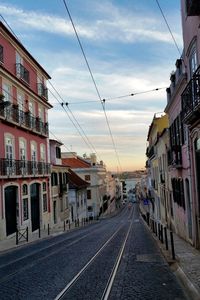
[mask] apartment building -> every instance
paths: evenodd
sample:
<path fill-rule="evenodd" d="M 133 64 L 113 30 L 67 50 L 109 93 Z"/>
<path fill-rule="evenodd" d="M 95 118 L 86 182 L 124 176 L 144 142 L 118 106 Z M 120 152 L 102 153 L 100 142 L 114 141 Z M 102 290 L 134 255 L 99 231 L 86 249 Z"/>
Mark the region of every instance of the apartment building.
<path fill-rule="evenodd" d="M 87 213 L 89 218 L 94 218 L 100 215 L 103 211 L 103 199 L 105 199 L 105 195 L 107 198 L 106 183 L 106 169 L 102 162 L 98 163 L 94 154 L 89 157 L 82 157 L 78 156 L 75 152 L 71 153 L 62 153 L 62 163 L 68 166 L 80 177 L 91 185 L 87 189 Z"/>
<path fill-rule="evenodd" d="M 181 99 L 182 121 L 187 129 L 187 136 L 183 138 L 188 139 L 188 150 L 189 154 L 188 158 L 189 162 L 189 168 L 187 176 L 184 180 L 185 198 L 186 211 L 188 226 L 188 237 L 196 247 L 200 247 L 200 92 L 200 33 L 199 29 L 200 19 L 200 2 L 197 0 L 187 0 L 185 1 L 181 0 L 182 27 L 184 48 L 182 60 L 185 66 L 186 80 L 184 90 L 181 95 Z"/>
<path fill-rule="evenodd" d="M 50 139 L 50 151 L 51 173 L 51 198 L 52 224 L 54 227 L 57 226 L 62 226 L 64 221 L 65 222 L 69 220 L 69 202 L 68 195 L 69 187 L 68 183 L 69 179 L 69 167 L 62 165 L 61 154 L 61 149 L 62 143 L 61 143 L 56 140 Z"/>
<path fill-rule="evenodd" d="M 25 48 L 21 43 L 9 30 L 1 21 L 0 23 L 0 138 L 1 142 L 0 149 L 0 239 L 7 238 L 15 234 L 17 228 L 28 227 L 30 233 L 49 223 L 50 213 L 50 192 L 49 187 L 50 171 L 48 141 L 48 110 L 52 107 L 48 101 L 48 92 L 46 83 L 50 76 Z"/>
<path fill-rule="evenodd" d="M 164 170 L 164 164 L 165 158 L 164 160 L 163 146 L 165 150 L 165 145 L 161 144 L 161 139 L 164 135 L 166 130 L 168 127 L 168 115 L 164 114 L 155 114 L 151 124 L 149 128 L 147 139 L 149 144 L 147 148 L 146 153 L 148 159 L 146 163 L 147 172 L 146 187 L 147 190 L 143 193 L 143 197 L 146 202 L 148 202 L 149 208 L 144 210 L 149 212 L 151 217 L 160 222 L 164 213 L 163 210 L 165 206 L 164 202 L 167 200 L 163 199 L 164 193 L 164 189 L 163 182 L 165 173 Z"/>

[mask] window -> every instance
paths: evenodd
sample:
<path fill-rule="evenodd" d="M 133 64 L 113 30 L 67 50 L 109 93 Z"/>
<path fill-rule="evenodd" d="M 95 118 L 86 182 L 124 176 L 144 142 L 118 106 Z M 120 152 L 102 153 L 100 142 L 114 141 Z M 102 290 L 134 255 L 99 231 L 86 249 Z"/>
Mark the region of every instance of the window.
<path fill-rule="evenodd" d="M 29 72 L 23 65 L 23 59 L 17 51 L 16 53 L 16 76 L 21 79 L 23 80 L 27 83 L 29 83 Z"/>
<path fill-rule="evenodd" d="M 3 63 L 4 61 L 3 48 L 2 44 L 1 46 L 0 44 L 0 62 Z"/>
<path fill-rule="evenodd" d="M 43 188 L 43 192 L 47 191 L 46 190 L 46 182 L 43 182 L 42 186 Z"/>
<path fill-rule="evenodd" d="M 182 207 L 185 211 L 185 202 L 184 191 L 184 187 L 183 180 L 178 178 L 172 178 L 171 181 L 172 182 L 173 196 L 174 202 L 178 204 L 177 205 Z"/>
<path fill-rule="evenodd" d="M 27 220 L 29 216 L 28 213 L 28 198 L 24 198 L 23 201 L 23 221 Z"/>
<path fill-rule="evenodd" d="M 60 211 L 63 212 L 64 208 L 63 202 L 63 198 L 61 196 L 60 201 Z"/>
<path fill-rule="evenodd" d="M 32 171 L 34 174 L 37 170 L 37 151 L 36 144 L 37 143 L 33 142 L 31 144 L 31 155 L 32 167 Z"/>
<path fill-rule="evenodd" d="M 2 87 L 4 97 L 4 101 L 8 101 L 11 102 L 11 86 L 9 84 L 5 83 L 3 83 L 3 89 Z"/>
<path fill-rule="evenodd" d="M 23 196 L 28 195 L 28 188 L 27 184 L 23 184 L 22 189 L 22 194 Z"/>
<path fill-rule="evenodd" d="M 87 190 L 87 199 L 91 199 L 91 190 Z"/>
<path fill-rule="evenodd" d="M 190 74 L 190 78 L 192 78 L 193 74 L 196 70 L 198 66 L 197 59 L 197 54 L 196 47 L 197 46 L 193 45 L 192 49 L 191 49 L 189 58 Z"/>
<path fill-rule="evenodd" d="M 24 123 L 25 119 L 24 114 L 24 95 L 23 95 L 20 93 L 17 94 L 18 111 L 19 117 L 19 121 L 20 123 Z"/>
<path fill-rule="evenodd" d="M 57 186 L 58 184 L 58 178 L 57 173 L 53 172 L 51 175 L 51 185 L 53 186 Z"/>
<path fill-rule="evenodd" d="M 93 208 L 92 210 L 92 206 L 88 206 L 88 212 L 92 212 Z"/>
<path fill-rule="evenodd" d="M 45 146 L 46 145 L 42 144 L 40 146 L 40 160 L 41 162 L 45 162 L 46 161 L 45 156 Z"/>
<path fill-rule="evenodd" d="M 26 141 L 24 139 L 20 139 L 19 142 L 19 156 L 21 169 L 21 173 L 24 174 L 26 171 L 27 162 L 26 161 Z"/>
<path fill-rule="evenodd" d="M 43 212 L 47 212 L 47 194 L 43 194 Z"/>
<path fill-rule="evenodd" d="M 66 184 L 68 183 L 68 173 L 64 172 L 66 173 L 63 173 L 63 183 Z"/>
<path fill-rule="evenodd" d="M 29 104 L 30 119 L 30 126 L 31 128 L 35 128 L 35 104 L 34 103 L 30 101 Z"/>
<path fill-rule="evenodd" d="M 56 158 L 59 158 L 60 160 L 61 156 L 61 151 L 60 147 L 56 147 Z"/>
<path fill-rule="evenodd" d="M 12 136 L 8 135 L 9 136 L 5 136 L 5 150 L 6 166 L 6 173 L 7 175 L 16 173 L 15 172 L 15 168 L 14 153 L 14 138 Z"/>
<path fill-rule="evenodd" d="M 86 181 L 90 181 L 91 179 L 90 180 L 90 175 L 85 175 L 85 179 Z"/>

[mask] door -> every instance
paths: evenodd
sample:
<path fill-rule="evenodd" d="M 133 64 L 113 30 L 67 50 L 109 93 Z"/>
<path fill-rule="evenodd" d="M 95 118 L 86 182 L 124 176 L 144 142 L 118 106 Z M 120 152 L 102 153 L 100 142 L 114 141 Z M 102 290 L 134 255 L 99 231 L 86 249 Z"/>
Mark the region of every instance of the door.
<path fill-rule="evenodd" d="M 57 218 L 56 209 L 56 201 L 53 201 L 53 216 L 54 224 L 58 223 L 57 222 Z"/>
<path fill-rule="evenodd" d="M 14 174 L 14 154 L 13 143 L 12 138 L 8 137 L 6 137 L 6 150 L 5 148 L 6 152 L 6 174 L 9 175 Z"/>
<path fill-rule="evenodd" d="M 192 210 L 191 205 L 190 194 L 190 190 L 189 181 L 186 177 L 185 183 L 186 187 L 186 192 L 187 204 L 187 208 L 188 224 L 188 228 L 189 238 L 192 239 Z"/>
<path fill-rule="evenodd" d="M 17 187 L 13 186 L 8 186 L 10 187 L 5 188 L 5 208 L 6 226 L 6 234 L 7 236 L 16 232 L 17 224 Z"/>
<path fill-rule="evenodd" d="M 197 217 L 196 222 L 198 235 L 197 238 L 197 243 L 199 247 L 200 245 L 200 138 L 195 141 L 196 159 L 196 176 L 197 186 L 197 190 L 198 196 L 197 194 L 198 200 L 198 208 Z"/>
<path fill-rule="evenodd" d="M 32 231 L 34 231 L 38 229 L 40 224 L 40 217 L 39 202 L 40 204 L 39 198 L 40 200 L 40 195 L 39 191 L 40 185 L 37 183 L 33 183 L 30 188 L 31 206 L 31 215 L 32 227 Z"/>

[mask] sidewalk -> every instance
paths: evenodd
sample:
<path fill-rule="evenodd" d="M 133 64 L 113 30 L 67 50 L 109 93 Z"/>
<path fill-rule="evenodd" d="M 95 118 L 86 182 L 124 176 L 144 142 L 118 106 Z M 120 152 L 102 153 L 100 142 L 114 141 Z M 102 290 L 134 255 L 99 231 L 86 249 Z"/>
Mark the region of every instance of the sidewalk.
<path fill-rule="evenodd" d="M 162 253 L 165 257 L 169 264 L 172 270 L 179 280 L 184 287 L 190 300 L 200 300 L 200 251 L 191 246 L 190 244 L 181 238 L 173 232 L 174 246 L 176 260 L 173 260 L 170 239 L 170 232 L 171 231 L 167 230 L 168 244 L 169 250 L 166 250 L 165 237 L 163 239 L 163 244 L 156 235 L 150 228 L 144 220 L 145 225 L 151 232 L 154 238 L 158 244 Z"/>
<path fill-rule="evenodd" d="M 50 238 L 54 236 L 56 236 L 68 231 L 68 232 L 72 230 L 77 229 L 83 226 L 86 226 L 92 222 L 96 222 L 95 220 L 89 222 L 84 225 L 80 223 L 79 226 L 75 226 L 75 223 L 71 223 L 69 229 L 69 225 L 66 224 L 65 228 L 64 230 L 64 226 L 60 226 L 52 228 L 49 228 L 49 235 L 48 233 L 48 229 L 42 230 L 40 232 L 40 238 L 39 235 L 39 230 L 37 230 L 30 235 L 29 234 L 28 241 L 28 242 L 24 238 L 19 241 L 18 245 L 16 245 L 16 234 L 15 234 L 11 237 L 4 240 L 0 241 L 0 254 L 8 250 L 12 250 L 25 245 L 29 244 L 29 243 L 38 242 L 44 239 Z"/>

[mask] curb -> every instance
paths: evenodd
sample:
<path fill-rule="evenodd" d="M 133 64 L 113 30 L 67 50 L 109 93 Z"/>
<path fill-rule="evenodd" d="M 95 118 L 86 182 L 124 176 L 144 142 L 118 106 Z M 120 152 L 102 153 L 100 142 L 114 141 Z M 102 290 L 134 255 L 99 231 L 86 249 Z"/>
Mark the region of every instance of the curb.
<path fill-rule="evenodd" d="M 179 257 L 176 253 L 176 260 L 173 260 L 169 258 L 169 253 L 168 251 L 164 249 L 163 245 L 158 239 L 156 236 L 154 236 L 148 225 L 147 225 L 142 216 L 141 214 L 140 217 L 142 219 L 143 223 L 147 229 L 148 229 L 151 234 L 151 235 L 157 244 L 162 254 L 169 266 L 172 271 L 179 281 L 184 290 L 185 293 L 188 300 L 200 300 L 200 292 L 193 284 L 184 272 L 179 263 L 180 261 Z"/>
<path fill-rule="evenodd" d="M 192 283 L 185 273 L 184 273 L 182 269 L 178 264 L 177 266 L 177 270 L 173 272 L 179 280 L 184 288 L 186 294 L 189 298 L 191 300 L 200 300 L 200 293 L 197 289 Z"/>

